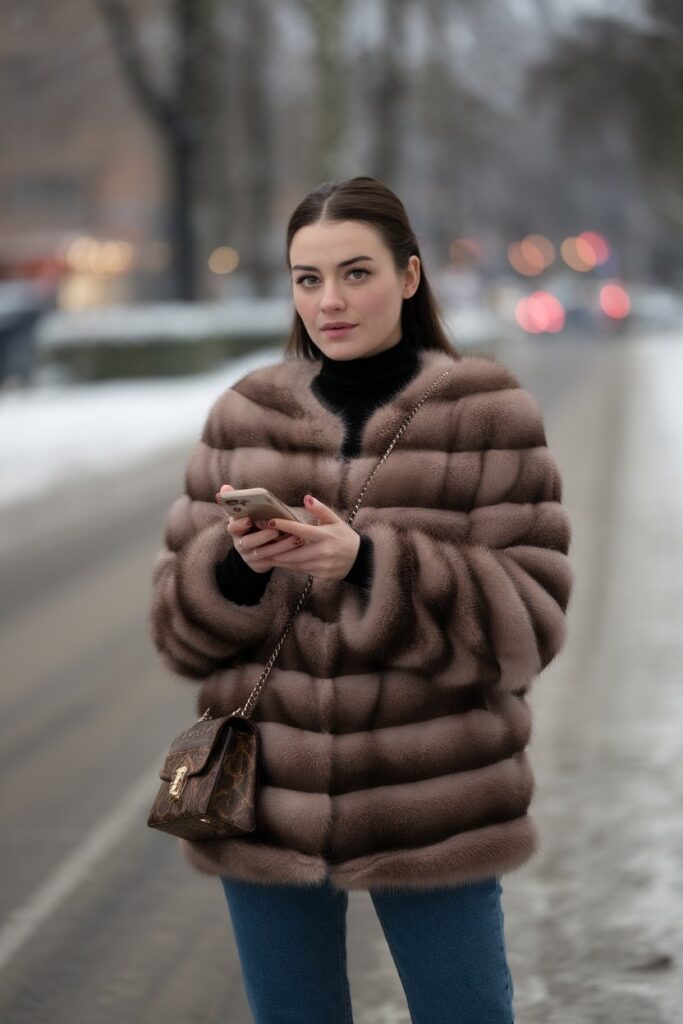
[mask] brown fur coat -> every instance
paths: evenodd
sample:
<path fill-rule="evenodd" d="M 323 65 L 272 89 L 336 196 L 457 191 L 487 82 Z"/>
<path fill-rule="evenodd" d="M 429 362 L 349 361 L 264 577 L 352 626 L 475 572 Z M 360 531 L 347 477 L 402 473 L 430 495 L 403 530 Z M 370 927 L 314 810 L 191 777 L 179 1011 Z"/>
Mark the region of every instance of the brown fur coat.
<path fill-rule="evenodd" d="M 200 871 L 256 881 L 307 884 L 328 877 L 338 888 L 435 887 L 505 872 L 522 865 L 538 848 L 538 831 L 528 811 L 535 782 L 526 752 L 532 720 L 526 694 L 535 676 L 554 658 L 565 640 L 565 613 L 571 589 L 568 521 L 560 504 L 561 483 L 536 402 L 496 360 L 421 350 L 418 374 L 365 422 L 359 456 L 341 457 L 344 421 L 314 398 L 309 385 L 321 362 L 288 360 L 249 372 L 217 398 L 186 467 L 186 491 L 167 512 L 165 544 L 154 566 L 150 630 L 168 668 L 202 684 L 196 708 L 226 715 L 246 699 L 270 656 L 308 576 L 277 567 L 259 604 L 244 607 L 224 598 L 217 588 L 213 569 L 233 545 L 214 495 L 224 481 L 238 487 L 266 486 L 308 522 L 315 522 L 302 503 L 308 490 L 346 519 L 366 478 L 410 409 L 445 367 L 451 370 L 419 410 L 368 488 L 353 526 L 373 540 L 374 570 L 370 592 L 346 582 L 315 579 L 252 713 L 262 740 L 256 832 L 224 840 L 181 841 L 187 859 Z"/>

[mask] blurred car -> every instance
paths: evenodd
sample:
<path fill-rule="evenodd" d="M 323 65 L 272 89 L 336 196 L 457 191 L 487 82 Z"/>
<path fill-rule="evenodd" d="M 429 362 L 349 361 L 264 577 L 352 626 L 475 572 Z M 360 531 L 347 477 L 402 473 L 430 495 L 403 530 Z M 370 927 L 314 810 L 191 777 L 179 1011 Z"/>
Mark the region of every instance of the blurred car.
<path fill-rule="evenodd" d="M 679 328 L 683 325 L 683 294 L 661 287 L 646 285 L 642 284 L 631 288 L 631 310 L 633 318 L 650 327 L 657 328 L 666 328 L 670 327 Z"/>
<path fill-rule="evenodd" d="M 23 385 L 29 384 L 33 377 L 35 366 L 35 327 L 44 314 L 54 307 L 54 291 L 42 283 L 31 280 L 0 281 L 0 386 L 16 378 Z"/>

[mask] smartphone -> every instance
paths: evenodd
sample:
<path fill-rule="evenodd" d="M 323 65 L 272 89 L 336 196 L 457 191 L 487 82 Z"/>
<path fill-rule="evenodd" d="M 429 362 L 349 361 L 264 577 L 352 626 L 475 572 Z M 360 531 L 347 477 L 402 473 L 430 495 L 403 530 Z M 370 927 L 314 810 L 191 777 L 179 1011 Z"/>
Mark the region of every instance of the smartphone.
<path fill-rule="evenodd" d="M 237 518 L 250 517 L 256 529 L 257 521 L 267 521 L 272 518 L 282 518 L 302 522 L 290 509 L 266 488 L 258 487 L 221 492 L 218 499 L 220 503 L 232 517 Z"/>

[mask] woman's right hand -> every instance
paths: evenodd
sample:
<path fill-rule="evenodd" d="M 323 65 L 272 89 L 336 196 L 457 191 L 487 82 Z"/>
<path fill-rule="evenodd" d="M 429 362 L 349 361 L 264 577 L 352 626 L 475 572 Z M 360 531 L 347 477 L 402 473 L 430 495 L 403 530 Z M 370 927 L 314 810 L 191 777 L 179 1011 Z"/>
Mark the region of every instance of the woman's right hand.
<path fill-rule="evenodd" d="M 300 546 L 301 539 L 285 533 L 283 541 L 276 540 L 282 536 L 279 530 L 267 528 L 266 521 L 257 521 L 256 525 L 257 529 L 252 531 L 252 521 L 250 517 L 234 518 L 225 512 L 228 520 L 227 529 L 233 538 L 234 547 L 247 565 L 256 572 L 264 573 L 275 567 L 273 562 L 269 559 L 266 552 L 276 555 Z M 223 484 L 220 490 L 234 490 L 233 485 Z M 216 495 L 216 501 L 219 501 L 219 491 Z"/>

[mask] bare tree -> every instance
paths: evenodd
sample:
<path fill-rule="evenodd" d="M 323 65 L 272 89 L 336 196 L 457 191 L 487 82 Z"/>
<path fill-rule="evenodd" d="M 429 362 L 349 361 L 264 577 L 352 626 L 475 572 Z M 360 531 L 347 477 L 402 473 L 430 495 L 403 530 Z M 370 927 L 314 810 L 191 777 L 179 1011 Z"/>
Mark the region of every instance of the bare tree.
<path fill-rule="evenodd" d="M 636 27 L 606 17 L 582 19 L 574 36 L 560 39 L 546 60 L 537 66 L 530 78 L 529 93 L 544 96 L 559 107 L 564 142 L 575 151 L 578 144 L 589 145 L 601 153 L 603 162 L 611 162 L 615 179 L 626 155 L 620 148 L 611 161 L 609 147 L 617 128 L 630 142 L 630 153 L 626 154 L 637 171 L 652 209 L 679 231 L 683 230 L 683 200 L 680 189 L 683 153 L 683 8 L 667 0 L 652 0 L 649 8 L 654 20 L 648 28 Z"/>
<path fill-rule="evenodd" d="M 300 6 L 308 16 L 314 38 L 314 85 L 317 95 L 317 115 L 315 139 L 310 159 L 312 175 L 316 181 L 333 179 L 337 173 L 345 124 L 344 51 L 343 40 L 348 4 L 348 0 L 298 0 Z"/>
<path fill-rule="evenodd" d="M 426 219 L 430 236 L 441 256 L 445 257 L 454 234 L 461 234 L 476 215 L 478 203 L 482 206 L 492 198 L 482 199 L 479 182 L 487 165 L 495 163 L 504 129 L 502 117 L 484 98 L 473 90 L 460 69 L 449 37 L 462 26 L 467 29 L 469 19 L 474 16 L 472 0 L 428 0 L 423 7 L 427 33 L 427 56 L 421 67 L 416 86 L 420 122 L 417 128 L 425 153 L 425 178 L 428 184 Z M 487 9 L 481 4 L 477 16 Z"/>
<path fill-rule="evenodd" d="M 408 87 L 408 80 L 404 63 L 407 21 L 411 0 L 383 0 L 383 25 L 381 45 L 373 56 L 370 75 L 371 83 L 371 100 L 369 113 L 371 118 L 373 143 L 370 156 L 371 173 L 390 186 L 397 181 L 400 167 L 402 143 L 405 136 L 402 123 L 405 116 L 405 103 Z"/>
<path fill-rule="evenodd" d="M 245 206 L 243 224 L 243 267 L 252 282 L 256 295 L 267 295 L 271 289 L 273 269 L 269 245 L 277 177 L 277 161 L 274 149 L 274 137 L 271 124 L 272 108 L 266 72 L 271 46 L 273 15 L 266 0 L 244 0 L 243 9 L 245 31 L 240 72 L 246 145 L 243 167 L 243 193 Z"/>
<path fill-rule="evenodd" d="M 131 93 L 156 130 L 166 158 L 170 196 L 169 234 L 172 252 L 171 272 L 174 293 L 179 299 L 190 300 L 196 298 L 196 240 L 193 222 L 193 173 L 199 147 L 199 117 L 205 85 L 204 51 L 201 44 L 210 34 L 213 6 L 212 0 L 173 0 L 171 8 L 175 39 L 172 84 L 166 91 L 154 82 L 148 71 L 130 11 L 123 0 L 96 0 L 108 28 L 112 43 Z"/>

